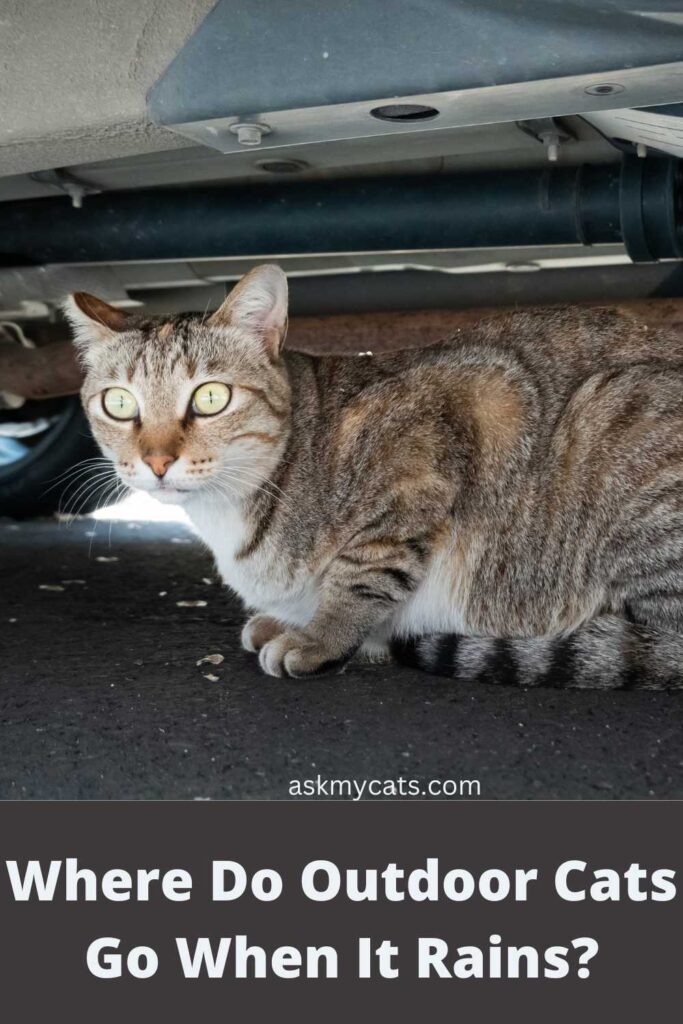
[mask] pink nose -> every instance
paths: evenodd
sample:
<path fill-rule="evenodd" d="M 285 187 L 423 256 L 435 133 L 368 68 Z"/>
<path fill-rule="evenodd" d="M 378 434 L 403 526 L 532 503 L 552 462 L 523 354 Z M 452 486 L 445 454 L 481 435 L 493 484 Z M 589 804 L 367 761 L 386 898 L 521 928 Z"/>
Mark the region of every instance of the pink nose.
<path fill-rule="evenodd" d="M 169 455 L 157 454 L 145 456 L 143 460 L 152 470 L 157 477 L 163 478 L 171 464 L 176 461 L 175 457 Z"/>

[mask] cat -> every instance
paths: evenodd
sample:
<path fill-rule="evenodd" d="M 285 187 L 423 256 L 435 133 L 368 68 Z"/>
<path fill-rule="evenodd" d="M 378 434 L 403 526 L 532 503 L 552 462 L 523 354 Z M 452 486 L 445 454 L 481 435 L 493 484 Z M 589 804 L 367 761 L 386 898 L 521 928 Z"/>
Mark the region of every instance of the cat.
<path fill-rule="evenodd" d="M 283 349 L 287 322 L 287 280 L 280 268 L 266 264 L 249 272 L 208 319 L 192 313 L 153 320 L 123 312 L 86 293 L 73 294 L 65 305 L 85 372 L 82 398 L 95 438 L 125 484 L 184 507 L 227 583 L 254 613 L 243 629 L 242 642 L 269 676 L 306 677 L 341 669 L 355 654 L 380 661 L 393 658 L 454 679 L 577 687 L 669 689 L 683 684 L 683 341 L 616 311 L 573 308 L 513 312 L 483 321 L 432 347 L 377 356 L 316 357 Z"/>

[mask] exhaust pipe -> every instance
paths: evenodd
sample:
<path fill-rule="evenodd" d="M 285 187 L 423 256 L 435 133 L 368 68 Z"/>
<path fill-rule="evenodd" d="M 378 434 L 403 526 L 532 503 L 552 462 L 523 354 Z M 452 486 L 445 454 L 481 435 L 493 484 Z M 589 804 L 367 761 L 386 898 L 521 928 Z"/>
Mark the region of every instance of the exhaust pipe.
<path fill-rule="evenodd" d="M 306 182 L 266 186 L 179 188 L 104 193 L 88 197 L 80 210 L 62 197 L 0 203 L 0 264 L 104 262 L 239 256 L 274 257 L 280 255 L 574 244 L 623 243 L 635 263 L 683 257 L 681 233 L 681 178 L 679 160 L 626 156 L 621 164 L 460 175 L 394 177 Z"/>

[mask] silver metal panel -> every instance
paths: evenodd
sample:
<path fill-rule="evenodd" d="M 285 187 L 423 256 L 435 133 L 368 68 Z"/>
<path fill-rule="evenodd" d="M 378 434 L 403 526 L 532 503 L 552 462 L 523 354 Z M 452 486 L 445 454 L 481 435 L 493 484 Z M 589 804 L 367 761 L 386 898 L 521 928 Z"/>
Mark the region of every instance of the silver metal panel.
<path fill-rule="evenodd" d="M 257 112 L 294 110 L 425 94 L 433 94 L 591 74 L 617 75 L 624 68 L 643 68 L 683 60 L 683 34 L 677 25 L 647 16 L 678 9 L 678 2 L 664 4 L 659 0 L 514 0 L 298 0 L 219 0 L 148 94 L 150 119 L 167 126 L 235 115 L 247 121 Z"/>
<path fill-rule="evenodd" d="M 653 106 L 683 101 L 683 62 L 640 68 L 631 68 L 610 73 L 581 75 L 504 85 L 401 97 L 400 102 L 434 107 L 440 112 L 434 120 L 400 122 L 379 120 L 370 113 L 373 108 L 398 101 L 396 97 L 344 104 L 255 112 L 247 118 L 229 117 L 177 124 L 168 127 L 197 143 L 216 149 L 225 154 L 245 152 L 232 128 L 241 121 L 261 122 L 270 129 L 258 145 L 248 147 L 251 153 L 262 153 L 286 147 L 306 147 L 325 142 L 360 139 L 381 136 L 419 135 L 426 138 L 447 130 L 478 125 L 501 123 L 644 106 Z M 613 88 L 609 93 L 594 91 L 606 86 Z"/>
<path fill-rule="evenodd" d="M 72 264 L 0 269 L 0 313 L 22 319 L 42 318 L 63 301 L 68 292 L 78 290 L 90 291 L 120 307 L 138 305 L 129 298 L 128 292 L 144 293 L 182 289 L 183 293 L 237 280 L 261 260 L 241 257 L 204 259 L 132 262 L 105 264 Z M 596 268 L 629 264 L 629 259 L 622 245 L 604 245 L 592 246 L 569 245 L 538 247 L 517 247 L 512 249 L 444 250 L 432 252 L 392 252 L 307 256 L 283 256 L 277 260 L 290 278 L 307 278 L 414 270 L 447 274 L 513 273 L 522 274 L 544 270 L 591 266 Z"/>
<path fill-rule="evenodd" d="M 350 144 L 343 142 L 326 142 L 307 148 L 305 166 L 292 175 L 268 173 L 259 165 L 266 154 L 246 149 L 239 153 L 223 154 L 203 146 L 192 146 L 179 150 L 70 167 L 71 173 L 103 190 L 113 190 L 211 182 L 259 182 L 284 180 L 309 180 L 367 175 L 462 173 L 477 170 L 502 170 L 543 165 L 547 159 L 543 145 L 511 123 L 475 126 L 430 133 L 416 131 L 410 134 L 369 137 Z M 581 118 L 573 117 L 563 121 L 574 137 L 560 147 L 559 164 L 569 164 L 618 162 L 621 154 Z M 55 194 L 50 187 L 27 176 L 0 179 L 0 202 Z M 300 158 L 301 153 L 293 146 L 280 148 L 276 155 L 278 161 Z"/>

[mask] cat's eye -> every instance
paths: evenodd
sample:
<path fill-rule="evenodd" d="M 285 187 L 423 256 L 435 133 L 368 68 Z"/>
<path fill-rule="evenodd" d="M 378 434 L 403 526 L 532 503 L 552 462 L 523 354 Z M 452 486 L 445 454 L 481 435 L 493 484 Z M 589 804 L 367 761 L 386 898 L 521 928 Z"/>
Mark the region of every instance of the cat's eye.
<path fill-rule="evenodd" d="M 211 382 L 199 386 L 195 391 L 192 397 L 192 409 L 195 414 L 202 416 L 212 416 L 224 410 L 229 403 L 231 396 L 231 389 L 225 384 L 218 382 Z"/>
<path fill-rule="evenodd" d="M 119 387 L 113 387 L 106 390 L 103 394 L 102 402 L 104 409 L 108 415 L 117 420 L 130 420 L 135 419 L 138 415 L 138 405 L 134 396 L 126 389 Z"/>

